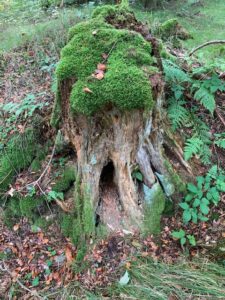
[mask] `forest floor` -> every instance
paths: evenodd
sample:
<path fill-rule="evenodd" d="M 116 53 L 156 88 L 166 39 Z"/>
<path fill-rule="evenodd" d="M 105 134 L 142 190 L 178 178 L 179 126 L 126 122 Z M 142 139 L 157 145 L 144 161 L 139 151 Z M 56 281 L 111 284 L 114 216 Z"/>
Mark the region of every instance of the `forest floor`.
<path fill-rule="evenodd" d="M 204 222 L 185 228 L 187 234 L 196 236 L 197 244 L 193 247 L 181 247 L 179 241 L 172 238 L 171 232 L 180 228 L 182 220 L 181 212 L 177 210 L 175 216 L 164 216 L 162 222 L 162 233 L 157 237 L 141 237 L 137 234 L 127 235 L 122 231 L 112 235 L 105 239 L 100 239 L 95 246 L 90 245 L 90 250 L 85 257 L 84 262 L 74 261 L 78 252 L 69 239 L 64 237 L 56 221 L 46 230 L 31 225 L 25 217 L 8 228 L 2 221 L 3 210 L 0 211 L 0 299 L 147 299 L 203 299 L 224 299 L 225 291 L 225 281 L 224 256 L 218 257 L 216 250 L 211 251 L 214 245 L 225 237 L 225 223 L 224 219 L 225 199 L 223 195 L 219 206 L 215 207 L 210 214 L 217 217 Z M 90 15 L 92 7 L 74 10 L 70 8 L 63 11 L 58 10 L 52 11 L 47 15 L 37 8 L 33 9 L 33 13 L 24 10 L 24 14 L 15 18 L 17 7 L 13 12 L 8 12 L 0 22 L 0 34 L 2 55 L 3 59 L 0 65 L 0 103 L 22 103 L 27 96 L 34 100 L 34 109 L 40 109 L 44 117 L 49 121 L 54 98 L 55 86 L 54 70 L 59 57 L 60 48 L 64 45 L 68 28 L 75 23 Z M 184 44 L 189 50 L 207 40 L 223 38 L 225 28 L 224 15 L 224 1 L 218 0 L 214 2 L 205 1 L 206 5 L 196 5 L 178 6 L 152 13 L 138 12 L 140 19 L 157 22 L 176 16 L 190 30 L 194 39 Z M 225 70 L 225 62 L 222 56 L 225 47 L 216 47 L 203 50 L 198 53 L 198 58 L 207 63 L 218 65 Z M 22 173 L 11 188 L 11 192 L 30 182 L 32 178 L 38 178 L 40 171 L 36 174 Z M 9 124 L 7 130 L 8 135 L 24 130 L 26 123 L 16 123 L 12 120 Z M 218 101 L 224 102 L 224 93 Z M 5 142 L 2 137 L 0 144 Z M 44 161 L 43 167 L 48 161 Z"/>

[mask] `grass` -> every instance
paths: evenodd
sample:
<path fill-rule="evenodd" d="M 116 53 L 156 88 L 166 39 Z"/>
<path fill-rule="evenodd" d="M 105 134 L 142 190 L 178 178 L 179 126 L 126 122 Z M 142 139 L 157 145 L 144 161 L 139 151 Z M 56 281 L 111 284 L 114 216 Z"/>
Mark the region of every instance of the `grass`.
<path fill-rule="evenodd" d="M 0 10 L 0 52 L 8 52 L 17 47 L 27 43 L 40 42 L 50 35 L 53 42 L 61 47 L 63 47 L 67 38 L 67 33 L 70 27 L 90 15 L 92 9 L 91 6 L 87 6 L 81 9 L 73 7 L 74 8 L 55 9 L 44 11 L 36 4 L 32 0 L 27 1 L 23 0 L 22 1 L 14 0 L 11 6 L 7 6 L 4 10 Z"/>
<path fill-rule="evenodd" d="M 169 6 L 162 10 L 150 12 L 142 12 L 138 11 L 137 13 L 140 19 L 154 25 L 158 23 L 176 17 L 179 21 L 191 34 L 194 38 L 184 42 L 184 47 L 189 50 L 207 41 L 217 39 L 225 39 L 225 0 L 217 0 L 213 1 L 209 0 L 202 0 L 197 4 L 198 1 L 194 0 L 183 0 L 181 1 L 177 1 L 169 2 Z M 201 61 L 205 63 L 214 63 L 219 65 L 223 65 L 225 70 L 225 63 L 224 59 L 225 53 L 225 46 L 209 46 L 195 53 Z"/>
<path fill-rule="evenodd" d="M 167 264 L 153 261 L 150 259 L 144 259 L 139 258 L 133 266 L 132 263 L 129 272 L 130 282 L 126 285 L 122 286 L 117 283 L 110 287 L 102 289 L 96 289 L 96 292 L 89 292 L 83 287 L 74 282 L 68 287 L 60 290 L 59 294 L 55 293 L 55 299 L 86 299 L 90 300 L 113 299 L 124 300 L 122 299 L 137 300 L 160 300 L 175 299 L 179 300 L 194 299 L 211 299 L 215 300 L 220 299 L 224 299 L 225 291 L 225 270 L 223 266 L 205 261 L 191 262 L 184 261 L 176 264 Z"/>

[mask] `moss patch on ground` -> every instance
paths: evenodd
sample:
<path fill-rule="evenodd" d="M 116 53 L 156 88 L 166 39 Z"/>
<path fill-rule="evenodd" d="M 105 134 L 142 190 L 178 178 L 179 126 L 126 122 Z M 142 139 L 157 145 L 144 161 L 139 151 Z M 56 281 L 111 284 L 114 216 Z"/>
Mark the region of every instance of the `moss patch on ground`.
<path fill-rule="evenodd" d="M 71 108 L 74 113 L 81 113 L 87 115 L 91 115 L 100 110 L 110 103 L 122 110 L 128 110 L 144 108 L 150 110 L 153 106 L 153 102 L 152 91 L 148 76 L 145 71 L 146 66 L 154 65 L 155 59 L 151 55 L 151 45 L 138 33 L 124 29 L 117 29 L 113 26 L 107 23 L 106 19 L 110 14 L 117 15 L 118 18 L 126 17 L 124 8 L 107 6 L 96 10 L 91 20 L 79 24 L 70 30 L 69 36 L 70 40 L 68 44 L 64 47 L 61 53 L 61 60 L 56 70 L 59 86 L 62 81 L 73 77 L 76 82 L 73 86 L 70 98 L 70 102 Z M 99 63 L 105 64 L 106 70 L 104 70 L 104 77 L 100 80 L 93 76 Z M 59 94 L 56 107 L 58 109 L 60 96 Z M 84 88 L 89 89 L 88 93 Z"/>
<path fill-rule="evenodd" d="M 55 184 L 52 188 L 53 191 L 58 192 L 65 192 L 69 190 L 72 187 L 76 177 L 75 174 L 75 168 L 72 166 L 66 166 L 61 177 L 57 180 Z"/>
<path fill-rule="evenodd" d="M 26 196 L 24 197 L 18 194 L 9 199 L 6 205 L 6 207 L 4 213 L 4 222 L 8 227 L 12 227 L 14 223 L 22 217 L 24 217 L 28 218 L 30 222 L 35 222 L 36 219 L 40 216 L 39 211 L 45 200 L 45 198 L 44 197 L 32 196 Z"/>

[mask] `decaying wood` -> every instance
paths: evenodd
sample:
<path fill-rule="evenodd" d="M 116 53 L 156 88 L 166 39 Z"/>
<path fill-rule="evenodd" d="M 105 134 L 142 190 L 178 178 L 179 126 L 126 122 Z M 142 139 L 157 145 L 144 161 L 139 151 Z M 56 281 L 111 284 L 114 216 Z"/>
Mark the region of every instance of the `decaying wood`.
<path fill-rule="evenodd" d="M 204 43 L 197 47 L 192 50 L 189 54 L 189 56 L 191 56 L 197 51 L 202 48 L 210 45 L 221 44 L 225 44 L 225 40 L 211 40 L 213 41 L 209 41 L 205 43 Z"/>

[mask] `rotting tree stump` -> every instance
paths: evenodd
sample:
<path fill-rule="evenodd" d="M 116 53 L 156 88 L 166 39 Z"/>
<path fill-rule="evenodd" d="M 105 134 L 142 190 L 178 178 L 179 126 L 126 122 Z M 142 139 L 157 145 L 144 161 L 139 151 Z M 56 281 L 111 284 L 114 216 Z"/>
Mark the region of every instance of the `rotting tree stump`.
<path fill-rule="evenodd" d="M 62 51 L 61 60 L 57 69 L 58 87 L 58 92 L 52 119 L 53 124 L 61 118 L 61 127 L 75 150 L 77 159 L 75 166 L 77 170 L 76 190 L 74 208 L 74 216 L 77 220 L 75 234 L 88 236 L 93 235 L 97 224 L 102 223 L 110 230 L 125 229 L 131 231 L 144 228 L 154 233 L 159 231 L 160 217 L 165 205 L 165 198 L 171 196 L 175 190 L 174 177 L 179 178 L 168 170 L 167 158 L 163 146 L 164 142 L 170 145 L 164 138 L 164 127 L 165 116 L 162 109 L 164 98 L 164 84 L 162 72 L 162 65 L 157 42 L 146 27 L 141 23 L 137 21 L 134 15 L 126 6 L 104 6 L 96 9 L 91 20 L 77 25 L 70 30 L 68 43 Z"/>

